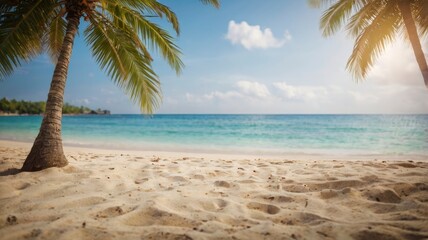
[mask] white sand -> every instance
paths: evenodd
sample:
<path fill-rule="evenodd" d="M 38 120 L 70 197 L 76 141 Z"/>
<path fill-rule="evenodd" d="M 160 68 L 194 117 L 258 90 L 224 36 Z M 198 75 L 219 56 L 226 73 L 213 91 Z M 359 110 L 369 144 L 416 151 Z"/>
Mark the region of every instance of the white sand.
<path fill-rule="evenodd" d="M 223 239 L 428 239 L 428 159 L 376 160 L 369 158 L 365 160 L 334 160 L 327 157 L 304 156 L 308 159 L 284 157 L 256 159 L 246 156 L 229 156 L 180 153 L 159 153 L 99 150 L 94 149 L 64 148 L 70 164 L 62 169 L 53 168 L 34 173 L 18 172 L 30 148 L 31 144 L 0 141 L 0 239 Z"/>

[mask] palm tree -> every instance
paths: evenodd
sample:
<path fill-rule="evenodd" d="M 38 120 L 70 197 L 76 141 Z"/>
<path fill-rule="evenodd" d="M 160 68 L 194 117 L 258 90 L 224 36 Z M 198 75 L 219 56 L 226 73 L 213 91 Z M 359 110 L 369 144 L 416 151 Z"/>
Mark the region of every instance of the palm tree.
<path fill-rule="evenodd" d="M 31 150 L 22 167 L 22 171 L 35 171 L 51 167 L 62 167 L 68 164 L 63 152 L 61 132 L 62 108 L 68 69 L 74 41 L 80 22 L 82 18 L 89 23 L 83 33 L 95 59 L 117 85 L 125 90 L 134 102 L 139 103 L 142 111 L 150 113 L 158 106 L 161 100 L 161 93 L 160 82 L 151 65 L 152 60 L 149 50 L 157 50 L 178 74 L 184 66 L 180 58 L 180 49 L 173 43 L 173 37 L 165 30 L 148 19 L 155 17 L 165 18 L 172 26 L 177 35 L 179 34 L 179 24 L 176 15 L 166 6 L 154 0 L 3 0 L 0 4 L 0 79 L 10 75 L 16 67 L 20 66 L 22 61 L 28 61 L 45 51 L 49 54 L 56 65 L 53 75 L 46 105 L 46 109 L 40 129 Z M 219 6 L 219 0 L 200 0 L 205 4 Z"/>
<path fill-rule="evenodd" d="M 333 3 L 323 14 L 321 18 L 320 25 L 324 36 L 329 36 L 338 31 L 346 21 L 346 28 L 350 35 L 356 38 L 353 51 L 347 63 L 347 67 L 354 75 L 358 79 L 365 78 L 369 70 L 378 56 L 384 49 L 387 44 L 392 42 L 399 32 L 403 32 L 405 37 L 410 41 L 426 86 L 428 87 L 428 68 L 426 59 L 423 52 L 417 31 L 417 27 L 420 31 L 420 35 L 428 35 L 428 0 L 323 0 L 309 0 L 312 6 L 319 7 L 323 4 L 328 4 Z"/>

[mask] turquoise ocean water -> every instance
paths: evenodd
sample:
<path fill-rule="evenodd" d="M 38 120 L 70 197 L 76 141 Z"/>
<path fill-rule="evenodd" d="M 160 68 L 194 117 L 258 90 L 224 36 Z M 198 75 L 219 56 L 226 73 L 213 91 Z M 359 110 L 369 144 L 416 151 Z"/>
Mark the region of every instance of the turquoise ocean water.
<path fill-rule="evenodd" d="M 385 154 L 389 155 L 416 154 L 428 155 L 428 115 L 156 115 L 149 117 L 141 115 L 120 115 L 88 116 L 63 116 L 63 140 L 65 145 L 96 147 L 115 149 L 180 151 L 264 154 L 310 153 L 365 154 Z M 0 139 L 30 142 L 36 137 L 42 118 L 41 116 L 5 116 L 0 118 Z"/>

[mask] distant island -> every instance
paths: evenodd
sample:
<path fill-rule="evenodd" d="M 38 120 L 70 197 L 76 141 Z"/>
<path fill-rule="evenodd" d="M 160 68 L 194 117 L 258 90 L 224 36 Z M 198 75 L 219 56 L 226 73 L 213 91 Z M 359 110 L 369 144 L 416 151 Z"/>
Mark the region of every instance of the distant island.
<path fill-rule="evenodd" d="M 0 101 L 0 115 L 39 115 L 45 112 L 46 103 L 42 101 L 37 102 L 27 101 L 18 101 L 14 99 L 10 100 L 6 98 L 2 98 Z M 87 107 L 81 106 L 80 107 L 71 105 L 72 104 L 65 103 L 63 107 L 63 114 L 74 115 L 94 114 L 101 115 L 109 115 L 110 111 L 101 109 L 93 110 Z"/>

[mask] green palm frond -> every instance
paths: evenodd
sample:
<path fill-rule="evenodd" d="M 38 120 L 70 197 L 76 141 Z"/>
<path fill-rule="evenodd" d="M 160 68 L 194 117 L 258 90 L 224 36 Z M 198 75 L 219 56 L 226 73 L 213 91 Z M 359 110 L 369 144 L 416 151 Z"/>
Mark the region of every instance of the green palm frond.
<path fill-rule="evenodd" d="M 108 70 L 108 75 L 114 80 L 127 78 L 127 72 L 126 65 L 120 55 L 116 47 L 119 43 L 116 41 L 119 36 L 115 36 L 113 30 L 105 27 L 104 24 L 100 24 L 101 20 L 97 22 L 91 18 L 91 22 L 98 24 L 90 24 L 88 28 L 84 31 L 85 39 L 90 46 L 93 54 L 96 60 L 100 65 L 102 69 L 105 68 Z"/>
<path fill-rule="evenodd" d="M 46 32 L 45 41 L 44 45 L 47 50 L 49 55 L 50 55 L 52 62 L 56 62 L 59 56 L 66 30 L 66 21 L 60 14 L 60 8 L 56 8 L 52 13 L 54 15 L 50 18 L 52 19 L 49 24 L 48 22 L 48 27 Z"/>
<path fill-rule="evenodd" d="M 0 80 L 12 73 L 15 68 L 21 65 L 21 60 L 28 61 L 33 57 L 41 53 L 42 49 L 42 45 L 43 33 L 47 23 L 49 14 L 55 6 L 55 1 L 49 0 L 38 0 L 34 1 L 23 1 L 18 5 L 12 8 L 8 8 L 4 3 L 1 7 L 2 10 L 0 20 Z"/>
<path fill-rule="evenodd" d="M 214 7 L 218 8 L 220 7 L 220 3 L 219 0 L 200 0 L 203 4 L 210 5 L 214 6 Z"/>
<path fill-rule="evenodd" d="M 382 9 L 369 25 L 365 27 L 357 38 L 354 47 L 353 52 L 348 60 L 347 67 L 354 75 L 355 79 L 362 79 L 366 77 L 368 70 L 376 59 L 388 44 L 392 42 L 400 26 L 401 17 L 396 10 L 397 5 L 393 4 L 388 4 Z"/>
<path fill-rule="evenodd" d="M 138 22 L 139 28 L 139 33 L 146 42 L 147 45 L 151 48 L 159 51 L 172 68 L 179 74 L 184 66 L 184 64 L 180 58 L 181 52 L 178 48 L 173 41 L 174 39 L 168 34 L 169 33 L 157 25 L 143 18 Z"/>
<path fill-rule="evenodd" d="M 91 23 L 84 33 L 86 40 L 90 46 L 93 54 L 100 67 L 105 70 L 117 85 L 122 88 L 130 95 L 132 100 L 138 102 L 143 112 L 152 113 L 155 108 L 159 106 L 161 99 L 160 83 L 157 76 L 152 69 L 150 62 L 139 49 L 135 47 L 135 41 L 134 36 L 130 34 L 131 30 L 125 25 L 120 28 L 108 19 L 100 15 L 91 17 Z"/>
<path fill-rule="evenodd" d="M 110 15 L 109 17 L 115 22 L 118 22 L 122 24 L 132 26 L 135 31 L 140 35 L 144 42 L 144 45 L 154 50 L 159 51 L 164 58 L 169 64 L 177 73 L 180 73 L 184 65 L 180 58 L 181 53 L 177 46 L 173 43 L 174 39 L 163 29 L 148 20 L 139 12 L 135 10 L 122 5 L 118 4 L 113 5 L 109 4 L 106 9 Z"/>
<path fill-rule="evenodd" d="M 112 0 L 106 0 L 110 5 L 117 6 L 117 5 L 129 8 L 130 9 L 136 10 L 141 12 L 142 17 L 152 16 L 150 17 L 156 16 L 162 18 L 165 16 L 167 20 L 172 26 L 176 33 L 179 34 L 180 32 L 178 19 L 176 15 L 170 8 L 155 0 L 148 0 L 144 1 L 136 0 L 128 0 L 124 1 Z"/>

